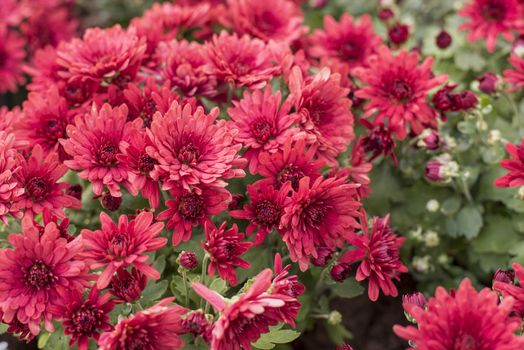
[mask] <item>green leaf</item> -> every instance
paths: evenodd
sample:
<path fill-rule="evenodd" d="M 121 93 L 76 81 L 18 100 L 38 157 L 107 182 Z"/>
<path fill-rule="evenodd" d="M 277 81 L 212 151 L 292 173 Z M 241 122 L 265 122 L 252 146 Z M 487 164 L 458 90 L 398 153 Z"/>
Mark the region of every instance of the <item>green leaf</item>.
<path fill-rule="evenodd" d="M 356 280 L 348 278 L 342 283 L 337 283 L 332 287 L 332 291 L 338 296 L 344 298 L 353 298 L 362 294 L 364 289 Z"/>
<path fill-rule="evenodd" d="M 485 218 L 486 223 L 479 235 L 473 242 L 472 245 L 475 251 L 479 253 L 489 253 L 506 254 L 515 244 L 519 242 L 520 238 L 519 234 L 515 230 L 511 218 L 498 215 L 490 215 Z"/>
<path fill-rule="evenodd" d="M 474 206 L 470 205 L 461 209 L 458 214 L 456 219 L 457 225 L 457 234 L 465 237 L 468 239 L 472 239 L 478 236 L 479 232 L 483 225 L 483 219 L 481 214 L 478 208 Z"/>
<path fill-rule="evenodd" d="M 39 349 L 43 349 L 46 345 L 51 335 L 51 333 L 47 333 L 47 332 L 42 334 L 38 336 L 38 341 L 37 345 Z"/>
<path fill-rule="evenodd" d="M 441 212 L 445 215 L 449 216 L 453 215 L 459 211 L 461 204 L 461 198 L 458 196 L 453 196 L 443 201 L 441 208 Z"/>
<path fill-rule="evenodd" d="M 215 278 L 217 279 L 213 280 L 209 286 L 209 288 L 213 290 L 222 295 L 224 294 L 224 293 L 228 288 L 228 287 L 225 281 L 220 278 Z"/>
<path fill-rule="evenodd" d="M 270 332 L 261 335 L 261 336 L 257 341 L 252 344 L 253 347 L 260 349 L 273 349 L 275 346 L 275 344 L 286 344 L 292 342 L 300 336 L 300 332 L 294 330 L 286 329 L 281 329 L 282 325 L 281 324 L 274 327 L 270 327 Z"/>

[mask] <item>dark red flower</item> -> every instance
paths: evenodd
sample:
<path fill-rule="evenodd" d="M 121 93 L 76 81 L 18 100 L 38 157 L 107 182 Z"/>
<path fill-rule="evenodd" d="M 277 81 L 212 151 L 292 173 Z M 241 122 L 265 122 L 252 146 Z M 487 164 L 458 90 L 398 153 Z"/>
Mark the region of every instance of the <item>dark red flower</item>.
<path fill-rule="evenodd" d="M 401 23 L 397 23 L 388 29 L 388 35 L 389 39 L 393 44 L 397 45 L 401 45 L 407 41 L 409 37 L 410 26 Z"/>
<path fill-rule="evenodd" d="M 349 264 L 345 263 L 336 263 L 330 270 L 330 275 L 332 279 L 336 282 L 342 283 L 342 282 L 348 278 L 351 270 L 351 266 Z"/>
<path fill-rule="evenodd" d="M 482 75 L 482 76 L 478 78 L 479 85 L 479 89 L 483 92 L 487 94 L 492 94 L 496 93 L 499 87 L 501 79 L 495 74 L 491 72 L 487 72 Z"/>
<path fill-rule="evenodd" d="M 141 296 L 142 292 L 145 288 L 147 284 L 147 277 L 136 268 L 132 268 L 130 273 L 127 269 L 118 269 L 116 273 L 111 280 L 109 292 L 116 298 L 116 302 L 125 302 L 129 303 L 138 300 Z"/>
<path fill-rule="evenodd" d="M 191 251 L 183 251 L 179 256 L 179 263 L 182 268 L 189 270 L 194 270 L 198 265 L 198 259 L 195 253 Z"/>
<path fill-rule="evenodd" d="M 195 337 L 202 337 L 206 343 L 210 343 L 211 339 L 211 334 L 213 327 L 212 323 L 206 316 L 202 311 L 192 311 L 187 314 L 183 318 L 182 322 L 185 332 L 190 333 Z"/>
<path fill-rule="evenodd" d="M 451 44 L 452 42 L 452 38 L 450 34 L 447 31 L 443 30 L 436 36 L 435 40 L 436 44 L 440 49 L 444 49 L 448 48 Z"/>

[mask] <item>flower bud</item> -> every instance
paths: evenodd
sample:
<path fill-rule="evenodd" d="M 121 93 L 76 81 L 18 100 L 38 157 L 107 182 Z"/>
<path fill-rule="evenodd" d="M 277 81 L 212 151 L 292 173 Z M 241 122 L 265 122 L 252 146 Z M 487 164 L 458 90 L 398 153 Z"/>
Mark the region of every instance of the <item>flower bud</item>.
<path fill-rule="evenodd" d="M 147 284 L 147 277 L 138 270 L 134 268 L 129 272 L 124 269 L 119 269 L 116 274 L 112 278 L 109 291 L 112 295 L 116 297 L 117 301 L 124 302 L 132 302 L 140 298 L 142 292 L 145 288 Z"/>
<path fill-rule="evenodd" d="M 454 177 L 458 177 L 459 168 L 458 163 L 452 160 L 450 154 L 444 154 L 428 162 L 426 165 L 425 175 L 428 180 L 435 182 L 449 182 Z"/>
<path fill-rule="evenodd" d="M 380 10 L 378 14 L 378 17 L 380 20 L 385 22 L 394 17 L 394 13 L 392 9 L 390 8 L 384 8 Z"/>
<path fill-rule="evenodd" d="M 409 29 L 410 29 L 408 25 L 397 23 L 397 24 L 391 27 L 388 31 L 388 36 L 391 42 L 396 45 L 400 45 L 404 43 L 408 40 L 409 36 Z"/>
<path fill-rule="evenodd" d="M 179 259 L 179 265 L 184 268 L 188 270 L 192 270 L 196 268 L 198 265 L 198 261 L 197 257 L 195 253 L 191 251 L 184 251 L 180 254 Z"/>
<path fill-rule="evenodd" d="M 419 136 L 419 141 L 417 142 L 417 146 L 421 148 L 427 149 L 433 151 L 438 149 L 440 145 L 440 138 L 438 132 L 434 130 L 430 129 L 425 129 Z"/>
<path fill-rule="evenodd" d="M 350 271 L 350 265 L 346 263 L 338 263 L 332 267 L 330 271 L 331 278 L 335 281 L 341 283 L 347 278 L 349 277 Z"/>
<path fill-rule="evenodd" d="M 479 78 L 478 77 L 479 86 L 479 90 L 487 94 L 493 94 L 497 92 L 497 88 L 498 88 L 500 84 L 500 80 L 497 75 L 494 74 L 490 72 L 486 72 L 486 73 Z"/>
<path fill-rule="evenodd" d="M 413 292 L 415 293 L 405 294 L 402 297 L 402 302 L 404 309 L 408 305 L 416 305 L 422 309 L 426 308 L 427 300 L 423 294 L 419 292 Z"/>
<path fill-rule="evenodd" d="M 440 49 L 444 49 L 448 48 L 451 44 L 452 42 L 452 38 L 450 34 L 447 31 L 443 30 L 435 37 L 436 44 Z"/>
<path fill-rule="evenodd" d="M 73 184 L 66 190 L 66 194 L 71 196 L 79 200 L 81 200 L 82 194 L 82 186 L 78 184 Z"/>
<path fill-rule="evenodd" d="M 514 283 L 515 276 L 515 272 L 513 270 L 509 270 L 497 269 L 493 277 L 493 282 L 500 282 L 512 284 Z"/>
<path fill-rule="evenodd" d="M 435 247 L 439 245 L 440 241 L 438 233 L 434 231 L 430 230 L 429 232 L 428 230 L 424 236 L 425 245 L 428 247 Z"/>
<path fill-rule="evenodd" d="M 117 211 L 119 208 L 122 202 L 122 197 L 114 197 L 108 192 L 106 192 L 102 195 L 101 200 L 102 205 L 106 210 L 111 211 Z"/>
<path fill-rule="evenodd" d="M 328 0 L 310 0 L 309 3 L 312 8 L 319 9 L 323 8 L 328 4 Z"/>
<path fill-rule="evenodd" d="M 451 110 L 454 111 L 461 111 L 468 110 L 476 106 L 478 102 L 476 95 L 471 91 L 467 90 L 459 93 L 452 94 L 452 100 L 453 102 Z"/>
<path fill-rule="evenodd" d="M 236 210 L 241 209 L 242 205 L 242 203 L 244 200 L 244 196 L 241 194 L 236 194 L 232 196 L 232 199 L 228 206 L 228 209 L 231 210 Z"/>
<path fill-rule="evenodd" d="M 195 337 L 199 336 L 203 338 L 206 343 L 210 343 L 211 337 L 212 325 L 210 321 L 202 311 L 190 311 L 185 317 L 182 321 L 182 326 L 184 329 L 185 333 L 190 333 Z"/>
<path fill-rule="evenodd" d="M 426 203 L 426 210 L 430 212 L 434 213 L 438 211 L 440 207 L 440 204 L 438 200 L 432 199 Z"/>
<path fill-rule="evenodd" d="M 311 260 L 312 264 L 316 266 L 322 267 L 326 266 L 326 265 L 332 257 L 334 251 L 329 248 L 325 247 L 321 247 L 317 249 L 317 257 L 312 257 Z"/>

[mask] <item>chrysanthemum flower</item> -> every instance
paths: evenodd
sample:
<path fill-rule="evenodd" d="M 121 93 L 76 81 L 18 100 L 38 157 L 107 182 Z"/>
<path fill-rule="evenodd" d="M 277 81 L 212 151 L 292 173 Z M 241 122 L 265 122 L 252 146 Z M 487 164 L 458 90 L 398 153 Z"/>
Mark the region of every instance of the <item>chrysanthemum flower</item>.
<path fill-rule="evenodd" d="M 517 90 L 524 89 L 524 58 L 514 54 L 509 58 L 509 62 L 513 67 L 513 69 L 509 69 L 504 71 L 504 76 L 506 81 L 510 84 L 513 89 Z"/>
<path fill-rule="evenodd" d="M 248 185 L 247 190 L 250 200 L 250 204 L 246 204 L 242 210 L 232 210 L 228 213 L 234 218 L 249 220 L 250 222 L 246 229 L 247 236 L 256 231 L 254 243 L 259 246 L 265 240 L 266 236 L 275 229 L 278 229 L 282 215 L 284 214 L 284 209 L 290 202 L 288 195 L 291 188 L 291 184 L 287 183 L 279 190 L 274 189 L 272 186 L 262 185 L 258 182 L 253 185 Z"/>
<path fill-rule="evenodd" d="M 399 280 L 398 274 L 407 272 L 407 267 L 402 264 L 399 257 L 399 250 L 405 239 L 404 237 L 398 237 L 391 229 L 389 225 L 389 214 L 384 218 L 374 217 L 373 220 L 371 234 L 367 226 L 367 217 L 364 215 L 362 219 L 362 224 L 363 234 L 354 234 L 348 241 L 358 249 L 348 251 L 339 258 L 339 262 L 351 264 L 358 260 L 362 260 L 357 271 L 356 277 L 357 281 L 361 281 L 365 279 L 369 279 L 368 290 L 368 296 L 373 301 L 378 300 L 379 288 L 386 295 L 395 297 L 399 294 L 392 280 Z"/>
<path fill-rule="evenodd" d="M 142 349 L 169 350 L 183 349 L 184 343 L 178 336 L 184 333 L 185 329 L 182 324 L 182 316 L 187 313 L 187 309 L 178 305 L 169 305 L 173 298 L 168 298 L 145 310 L 137 313 L 121 320 L 117 324 L 114 331 L 102 334 L 98 342 L 99 350 L 119 350 Z"/>
<path fill-rule="evenodd" d="M 67 167 L 60 162 L 57 152 L 51 152 L 45 155 L 41 146 L 37 145 L 33 147 L 30 158 L 20 160 L 20 169 L 14 174 L 19 187 L 24 189 L 24 193 L 20 196 L 15 204 L 16 209 L 25 211 L 25 215 L 32 216 L 43 212 L 46 207 L 51 213 L 62 219 L 65 217 L 64 208 L 80 209 L 82 203 L 76 198 L 64 192 L 71 185 L 66 182 L 57 182 L 67 171 Z"/>
<path fill-rule="evenodd" d="M 90 291 L 86 299 L 77 291 L 66 294 L 60 304 L 52 308 L 53 313 L 62 321 L 65 335 L 70 335 L 71 338 L 68 346 L 73 347 L 76 342 L 79 350 L 88 350 L 88 345 L 89 339 L 99 340 L 100 333 L 110 331 L 114 328 L 110 323 L 110 318 L 108 314 L 114 307 L 114 302 L 109 300 L 111 295 L 108 293 L 101 295 L 98 289 L 94 287 Z"/>
<path fill-rule="evenodd" d="M 304 177 L 299 182 L 299 189 L 291 195 L 291 203 L 286 208 L 280 224 L 280 233 L 290 253 L 291 260 L 298 263 L 302 271 L 307 270 L 311 257 L 317 257 L 317 247 L 323 247 L 334 248 L 343 246 L 354 230 L 361 227 L 355 218 L 359 215 L 358 210 L 361 204 L 357 200 L 358 196 L 356 190 L 361 185 L 348 183 L 346 177 L 333 177 L 325 179 L 320 177 L 313 183 L 309 177 Z"/>
<path fill-rule="evenodd" d="M 303 15 L 300 7 L 295 4 L 291 1 L 271 0 L 266 1 L 248 0 L 227 0 L 227 11 L 224 12 L 225 18 L 225 24 L 231 28 L 240 35 L 248 34 L 266 41 L 272 40 L 289 44 L 298 39 L 307 31 L 307 27 L 303 27 Z"/>
<path fill-rule="evenodd" d="M 271 78 L 280 72 L 280 67 L 274 64 L 273 55 L 264 42 L 259 39 L 253 39 L 246 35 L 240 37 L 236 34 L 232 34 L 222 31 L 219 36 L 214 36 L 211 42 L 206 44 L 208 58 L 210 62 L 210 73 L 214 75 L 218 80 L 231 84 L 235 87 L 244 86 L 254 89 L 263 88 Z"/>
<path fill-rule="evenodd" d="M 156 113 L 151 128 L 146 131 L 153 145 L 147 148 L 148 154 L 159 162 L 151 173 L 152 179 L 163 181 L 163 189 L 166 190 L 181 186 L 189 190 L 189 185 L 197 185 L 201 184 L 219 187 L 226 187 L 224 180 L 244 176 L 244 171 L 240 169 L 245 165 L 245 160 L 238 155 L 241 145 L 234 142 L 237 131 L 229 128 L 224 120 L 216 120 L 219 114 L 218 109 L 214 109 L 207 115 L 201 106 L 195 109 L 189 105 L 181 106 L 175 100 L 166 114 Z"/>
<path fill-rule="evenodd" d="M 496 47 L 497 37 L 500 35 L 505 39 L 512 42 L 514 38 L 513 31 L 524 24 L 524 9 L 523 4 L 520 4 L 518 0 L 471 0 L 457 13 L 462 16 L 470 20 L 466 23 L 461 25 L 460 29 L 469 31 L 467 38 L 470 42 L 481 40 L 486 40 L 486 47 L 489 52 L 494 52 Z"/>
<path fill-rule="evenodd" d="M 515 187 L 524 186 L 524 138 L 523 138 L 520 145 L 516 145 L 509 143 L 506 144 L 506 149 L 510 156 L 510 159 L 502 160 L 500 164 L 503 168 L 509 171 L 509 173 L 495 180 L 494 185 L 498 187 Z"/>
<path fill-rule="evenodd" d="M 211 223 L 210 216 L 217 215 L 227 209 L 228 205 L 231 200 L 231 194 L 225 189 L 217 187 L 201 186 L 191 190 L 187 190 L 179 187 L 173 188 L 170 192 L 174 199 L 164 202 L 168 209 L 157 215 L 157 220 L 168 220 L 167 224 L 167 228 L 173 230 L 172 243 L 175 247 L 182 242 L 188 241 L 191 237 L 193 227 L 199 225 L 204 227 L 206 223 Z"/>
<path fill-rule="evenodd" d="M 354 137 L 353 126 L 353 116 L 351 112 L 351 101 L 348 97 L 349 89 L 343 88 L 340 84 L 340 75 L 331 73 L 329 69 L 325 68 L 312 77 L 304 78 L 299 68 L 294 67 L 289 78 L 290 98 L 293 102 L 296 110 L 300 117 L 300 127 L 307 135 L 308 143 L 317 144 L 317 157 L 325 160 L 330 165 L 337 164 L 336 157 L 345 150 Z"/>
<path fill-rule="evenodd" d="M 147 277 L 135 268 L 132 268 L 131 273 L 125 269 L 119 269 L 112 279 L 109 292 L 116 298 L 114 302 L 127 303 L 134 302 L 140 298 L 147 284 Z"/>
<path fill-rule="evenodd" d="M 388 129 L 395 133 L 399 139 L 404 139 L 407 134 L 407 126 L 409 125 L 412 132 L 418 135 L 426 127 L 436 127 L 436 113 L 431 109 L 426 100 L 429 90 L 447 81 L 447 75 L 433 76 L 431 71 L 432 57 L 427 57 L 419 67 L 418 63 L 419 55 L 414 52 L 401 51 L 398 55 L 394 56 L 387 47 L 382 47 L 378 50 L 378 54 L 368 59 L 369 67 L 355 70 L 355 74 L 366 86 L 354 93 L 357 97 L 369 100 L 364 109 L 366 117 L 376 114 L 374 124 L 381 124 L 387 118 Z"/>
<path fill-rule="evenodd" d="M 122 81 L 132 81 L 137 73 L 146 50 L 145 40 L 138 37 L 134 28 L 126 30 L 117 25 L 108 29 L 93 28 L 86 30 L 82 39 L 74 39 L 58 48 L 57 55 L 59 64 L 67 70 L 60 72 L 60 76 L 71 81 L 77 80 L 82 82 L 90 80 L 98 84 L 105 83 L 110 83 L 115 79 Z"/>
<path fill-rule="evenodd" d="M 206 241 L 201 244 L 210 256 L 210 263 L 208 267 L 208 274 L 213 276 L 217 270 L 221 278 L 233 286 L 237 283 L 238 279 L 235 271 L 235 267 L 246 269 L 250 267 L 250 263 L 240 258 L 254 243 L 241 241 L 245 238 L 243 233 L 238 233 L 238 227 L 234 224 L 230 229 L 226 229 L 227 222 L 223 222 L 219 228 L 216 228 L 212 222 L 205 225 Z"/>
<path fill-rule="evenodd" d="M 243 155 L 249 162 L 249 170 L 252 174 L 256 173 L 258 166 L 258 155 L 263 151 L 271 154 L 284 147 L 284 145 L 288 138 L 296 136 L 301 129 L 290 127 L 298 120 L 298 114 L 290 114 L 292 105 L 288 99 L 283 104 L 280 90 L 273 95 L 270 85 L 264 91 L 256 90 L 252 92 L 246 91 L 242 100 L 238 101 L 233 101 L 233 107 L 228 109 L 228 113 L 232 121 L 230 125 L 239 130 L 235 140 L 241 143 L 247 150 Z"/>
<path fill-rule="evenodd" d="M 338 22 L 331 16 L 324 17 L 324 29 L 317 29 L 311 37 L 312 45 L 308 50 L 310 55 L 317 58 L 335 58 L 348 65 L 351 71 L 357 67 L 365 66 L 368 58 L 373 55 L 381 44 L 382 40 L 380 36 L 375 34 L 370 15 L 363 15 L 356 22 L 349 14 L 344 13 Z"/>
<path fill-rule="evenodd" d="M 108 286 L 115 272 L 119 269 L 133 265 L 136 269 L 153 279 L 159 279 L 160 273 L 147 263 L 149 256 L 144 253 L 159 249 L 166 245 L 168 239 L 161 237 L 157 237 L 162 231 L 164 224 L 160 222 L 153 222 L 154 216 L 149 212 L 142 212 L 129 222 L 127 215 L 121 215 L 116 225 L 105 212 L 100 212 L 101 230 L 92 231 L 84 228 L 81 232 L 85 248 L 84 258 L 91 260 L 90 269 L 105 268 L 97 280 L 97 288 L 102 289 Z"/>
<path fill-rule="evenodd" d="M 514 278 L 508 278 L 507 276 L 505 281 L 495 280 L 493 284 L 493 289 L 498 292 L 501 293 L 504 298 L 510 297 L 514 299 L 514 303 L 512 309 L 515 314 L 520 317 L 524 317 L 524 267 L 518 263 L 514 263 L 512 266 L 514 271 L 512 276 L 516 275 L 519 282 L 519 285 L 514 285 L 513 282 Z"/>
<path fill-rule="evenodd" d="M 416 320 L 417 326 L 402 327 L 398 325 L 394 326 L 395 333 L 400 337 L 410 341 L 412 345 L 409 349 L 425 350 L 444 349 L 457 349 L 464 350 L 468 349 L 485 350 L 491 349 L 504 350 L 514 350 L 524 348 L 524 337 L 514 334 L 520 326 L 521 320 L 515 317 L 509 317 L 514 299 L 508 298 L 499 303 L 499 299 L 496 293 L 486 288 L 478 292 L 473 287 L 469 279 L 465 279 L 454 294 L 449 293 L 441 287 L 437 288 L 435 296 L 428 301 L 427 311 L 414 304 L 408 304 L 405 311 Z"/>
<path fill-rule="evenodd" d="M 79 170 L 78 176 L 91 182 L 93 186 L 93 192 L 97 195 L 101 195 L 106 185 L 112 196 L 121 197 L 120 182 L 127 186 L 128 172 L 127 165 L 121 162 L 117 156 L 121 154 L 119 147 L 121 142 L 128 140 L 132 127 L 132 123 L 126 123 L 128 110 L 125 105 L 113 108 L 105 103 L 100 110 L 93 108 L 90 113 L 83 116 L 76 116 L 74 125 L 68 125 L 66 130 L 69 138 L 61 141 L 65 151 L 73 158 L 63 162 L 72 170 Z"/>
<path fill-rule="evenodd" d="M 297 319 L 301 304 L 298 300 L 299 296 L 305 292 L 305 286 L 299 283 L 298 276 L 294 275 L 288 275 L 291 268 L 290 264 L 283 266 L 282 259 L 279 253 L 276 253 L 274 260 L 274 277 L 272 283 L 272 287 L 271 294 L 281 295 L 285 295 L 294 299 L 286 301 L 286 306 L 279 309 L 283 321 L 289 324 L 293 327 L 295 327 L 294 319 Z"/>
<path fill-rule="evenodd" d="M 89 284 L 88 266 L 80 256 L 82 249 L 82 242 L 80 237 L 70 242 L 60 237 L 60 233 L 55 223 L 47 224 L 42 234 L 33 224 L 31 218 L 25 217 L 22 221 L 23 234 L 10 234 L 7 241 L 14 247 L 0 250 L 0 307 L 3 312 L 3 322 L 9 323 L 17 321 L 28 326 L 31 334 L 38 335 L 40 331 L 40 324 L 42 320 L 48 332 L 54 329 L 52 322 L 53 316 L 49 308 L 53 305 L 60 305 L 63 301 L 62 296 L 69 291 L 77 291 L 81 293 Z"/>
<path fill-rule="evenodd" d="M 17 89 L 19 84 L 23 84 L 24 78 L 22 72 L 22 67 L 25 54 L 24 49 L 25 43 L 22 37 L 14 31 L 9 29 L 6 24 L 0 23 L 0 93 L 11 92 L 15 92 Z"/>
<path fill-rule="evenodd" d="M 212 335 L 211 334 L 213 327 L 212 321 L 207 318 L 205 313 L 201 311 L 191 311 L 184 316 L 182 323 L 185 329 L 185 333 L 191 333 L 195 337 L 201 337 L 205 342 L 209 344 L 211 340 Z"/>
<path fill-rule="evenodd" d="M 16 208 L 12 209 L 13 203 L 17 202 L 19 198 L 23 193 L 24 189 L 20 187 L 14 175 L 19 169 L 18 161 L 19 159 L 18 154 L 15 148 L 15 136 L 4 131 L 0 131 L 0 220 L 7 226 L 7 215 L 11 214 L 17 217 L 21 214 Z"/>

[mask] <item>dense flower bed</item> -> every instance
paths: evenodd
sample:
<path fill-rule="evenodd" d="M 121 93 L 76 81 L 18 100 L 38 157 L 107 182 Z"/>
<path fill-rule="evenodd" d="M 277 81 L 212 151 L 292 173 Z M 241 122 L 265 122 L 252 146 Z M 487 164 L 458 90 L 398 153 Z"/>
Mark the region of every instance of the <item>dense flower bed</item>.
<path fill-rule="evenodd" d="M 350 350 L 350 334 L 341 321 L 344 315 L 330 306 L 334 298 L 351 299 L 365 292 L 370 300 L 399 296 L 398 287 L 408 273 L 417 281 L 417 290 L 402 297 L 404 312 L 411 326 L 394 326 L 393 331 L 415 350 L 524 349 L 524 139 L 524 1 L 516 0 L 415 1 L 185 0 L 159 3 L 50 0 L 4 0 L 0 1 L 0 221 L 0 328 L 44 349 L 210 349 L 219 350 L 288 348 L 288 344 L 317 327 L 324 327 L 335 348 Z"/>

